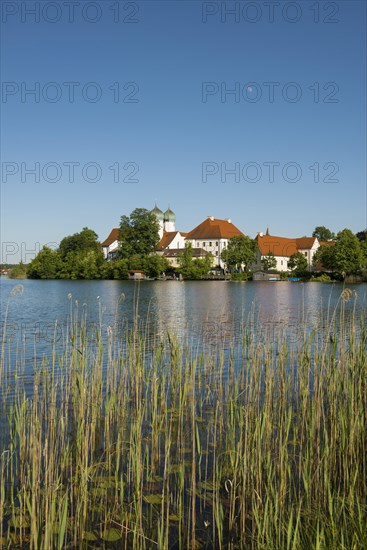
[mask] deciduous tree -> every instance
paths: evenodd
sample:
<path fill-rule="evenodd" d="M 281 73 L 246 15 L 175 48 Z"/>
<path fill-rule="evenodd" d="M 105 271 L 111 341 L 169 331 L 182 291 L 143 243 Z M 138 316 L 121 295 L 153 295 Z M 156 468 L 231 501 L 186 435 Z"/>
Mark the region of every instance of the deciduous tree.
<path fill-rule="evenodd" d="M 128 258 L 135 254 L 142 256 L 147 256 L 155 251 L 159 242 L 159 223 L 155 215 L 146 209 L 142 208 L 137 208 L 128 216 L 125 215 L 121 217 L 120 228 L 120 247 L 119 254 L 120 258 Z"/>
<path fill-rule="evenodd" d="M 193 251 L 192 246 L 190 242 L 186 242 L 184 251 L 182 253 L 179 260 L 180 267 L 180 271 L 184 279 L 200 279 L 207 274 L 212 266 L 213 261 L 213 257 L 211 254 L 207 254 L 204 258 L 198 259 L 200 258 L 194 259 L 193 256 Z"/>
<path fill-rule="evenodd" d="M 349 273 L 358 270 L 363 266 L 364 256 L 360 242 L 356 235 L 349 229 L 344 229 L 337 234 L 335 241 L 335 245 L 331 246 L 325 245 L 320 247 L 315 256 L 315 261 L 320 261 L 325 268 L 333 271 L 338 272 L 344 276 Z"/>
<path fill-rule="evenodd" d="M 264 270 L 268 270 L 276 268 L 277 264 L 277 261 L 274 254 L 271 252 L 269 252 L 263 259 L 262 257 L 261 263 Z"/>
<path fill-rule="evenodd" d="M 62 265 L 62 261 L 58 252 L 53 250 L 46 246 L 44 246 L 37 256 L 32 260 L 28 266 L 27 273 L 29 278 L 38 279 L 53 279 L 58 278 L 59 273 Z"/>
<path fill-rule="evenodd" d="M 227 248 L 222 252 L 221 257 L 229 269 L 235 269 L 241 271 L 248 271 L 249 267 L 256 261 L 257 245 L 256 241 L 245 235 L 236 235 L 229 240 Z"/>
<path fill-rule="evenodd" d="M 320 241 L 326 241 L 335 239 L 335 234 L 329 230 L 329 229 L 324 226 L 316 226 L 312 234 L 313 237 L 315 237 Z"/>
<path fill-rule="evenodd" d="M 296 277 L 300 277 L 304 276 L 307 272 L 307 259 L 303 253 L 299 252 L 294 253 L 296 254 L 291 255 L 289 260 L 288 263 L 288 268 L 292 270 L 292 272 Z"/>

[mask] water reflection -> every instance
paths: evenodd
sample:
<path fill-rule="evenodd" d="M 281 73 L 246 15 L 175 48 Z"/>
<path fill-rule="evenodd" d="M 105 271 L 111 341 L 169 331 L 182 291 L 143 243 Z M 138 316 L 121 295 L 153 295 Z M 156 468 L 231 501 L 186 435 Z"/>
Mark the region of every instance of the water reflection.
<path fill-rule="evenodd" d="M 2 324 L 7 316 L 7 342 L 10 346 L 9 353 L 14 356 L 16 349 L 21 350 L 30 361 L 35 356 L 50 355 L 53 341 L 61 345 L 70 329 L 71 320 L 84 319 L 87 334 L 93 338 L 98 327 L 106 334 L 108 326 L 113 327 L 118 338 L 124 340 L 127 328 L 137 323 L 151 343 L 171 332 L 182 340 L 196 346 L 207 345 L 226 347 L 240 340 L 244 325 L 258 335 L 262 332 L 270 338 L 280 330 L 290 342 L 299 340 L 306 331 L 321 327 L 326 328 L 343 289 L 342 285 L 312 283 L 300 284 L 285 282 L 270 283 L 266 282 L 242 283 L 218 282 L 144 282 L 138 283 L 123 281 L 23 281 L 24 291 L 12 297 L 11 293 L 16 283 L 8 279 L 1 279 Z M 356 314 L 366 316 L 366 284 L 353 286 L 354 296 L 344 305 L 347 318 L 356 307 Z"/>

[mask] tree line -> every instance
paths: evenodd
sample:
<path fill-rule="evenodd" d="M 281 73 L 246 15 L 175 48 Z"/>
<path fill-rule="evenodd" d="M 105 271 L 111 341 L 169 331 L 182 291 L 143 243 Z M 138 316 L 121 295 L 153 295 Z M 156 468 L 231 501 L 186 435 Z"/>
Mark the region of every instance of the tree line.
<path fill-rule="evenodd" d="M 93 230 L 86 227 L 80 232 L 63 238 L 56 250 L 44 246 L 27 267 L 21 263 L 13 269 L 11 276 L 16 277 L 26 276 L 33 279 L 127 279 L 130 270 L 143 270 L 147 277 L 156 278 L 163 273 L 168 274 L 180 273 L 185 279 L 200 279 L 208 273 L 213 266 L 213 256 L 209 254 L 202 258 L 194 258 L 192 246 L 188 243 L 179 258 L 179 267 L 175 269 L 169 263 L 165 257 L 156 253 L 159 242 L 159 223 L 154 214 L 143 208 L 137 208 L 128 216 L 122 215 L 119 230 L 119 246 L 111 260 L 106 262 L 97 234 Z M 367 278 L 367 229 L 356 234 L 347 228 L 335 234 L 323 226 L 317 226 L 312 234 L 322 242 L 314 257 L 314 271 L 330 271 L 340 274 L 342 278 L 351 273 L 364 274 Z M 258 249 L 256 240 L 244 235 L 238 235 L 230 239 L 227 247 L 222 253 L 221 257 L 232 277 L 246 279 L 251 278 L 251 268 L 258 258 Z M 307 267 L 307 260 L 302 253 L 298 252 L 288 260 L 288 270 L 293 275 L 304 278 L 310 277 Z M 260 261 L 264 270 L 276 269 L 276 260 L 274 254 L 270 253 Z"/>

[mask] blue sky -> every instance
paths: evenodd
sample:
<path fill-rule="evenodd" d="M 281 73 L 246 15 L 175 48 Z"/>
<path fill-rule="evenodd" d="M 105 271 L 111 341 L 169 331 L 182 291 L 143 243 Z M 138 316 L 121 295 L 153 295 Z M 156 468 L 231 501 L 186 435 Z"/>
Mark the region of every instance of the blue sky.
<path fill-rule="evenodd" d="M 94 229 L 103 241 L 122 216 L 139 207 L 167 209 L 168 203 L 177 215 L 176 228 L 188 232 L 209 215 L 221 218 L 229 217 L 243 231 L 253 237 L 269 225 L 270 233 L 292 237 L 310 235 L 316 225 L 325 225 L 335 231 L 348 227 L 356 232 L 367 227 L 366 192 L 366 5 L 365 1 L 316 2 L 275 2 L 271 16 L 269 2 L 125 1 L 33 2 L 33 0 L 2 2 L 1 199 L 3 261 L 31 260 L 32 251 L 47 243 L 55 243 L 86 226 Z M 70 176 L 74 162 L 74 182 Z M 26 93 L 33 88 L 37 94 Z"/>

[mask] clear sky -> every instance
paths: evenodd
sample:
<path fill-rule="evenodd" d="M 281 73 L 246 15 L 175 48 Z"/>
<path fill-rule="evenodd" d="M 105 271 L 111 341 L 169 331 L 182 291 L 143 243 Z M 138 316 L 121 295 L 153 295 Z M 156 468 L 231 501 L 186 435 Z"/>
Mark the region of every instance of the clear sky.
<path fill-rule="evenodd" d="M 210 215 L 230 219 L 244 232 L 253 237 L 268 226 L 271 234 L 295 237 L 311 234 L 316 225 L 325 225 L 335 232 L 349 226 L 355 233 L 367 227 L 366 190 L 366 1 L 239 2 L 163 1 L 14 1 L 2 1 L 1 194 L 3 261 L 31 260 L 32 251 L 47 243 L 58 243 L 63 237 L 90 226 L 103 241 L 122 216 L 137 207 L 153 208 L 155 203 L 164 210 L 170 205 L 176 214 L 176 228 L 187 232 Z"/>

